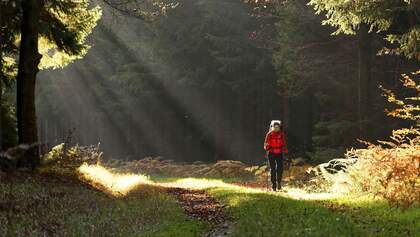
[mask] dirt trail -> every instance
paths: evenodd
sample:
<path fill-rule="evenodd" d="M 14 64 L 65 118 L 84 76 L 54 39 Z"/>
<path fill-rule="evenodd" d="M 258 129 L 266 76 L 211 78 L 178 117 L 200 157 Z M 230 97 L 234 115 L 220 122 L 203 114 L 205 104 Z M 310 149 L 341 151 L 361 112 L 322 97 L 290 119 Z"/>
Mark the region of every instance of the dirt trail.
<path fill-rule="evenodd" d="M 169 187 L 164 190 L 168 193 L 176 196 L 179 202 L 184 209 L 185 212 L 189 217 L 203 221 L 208 222 L 212 229 L 201 236 L 205 237 L 219 237 L 224 236 L 228 233 L 230 225 L 230 221 L 228 216 L 226 214 L 226 206 L 219 203 L 204 190 L 198 190 L 188 189 L 176 187 Z"/>

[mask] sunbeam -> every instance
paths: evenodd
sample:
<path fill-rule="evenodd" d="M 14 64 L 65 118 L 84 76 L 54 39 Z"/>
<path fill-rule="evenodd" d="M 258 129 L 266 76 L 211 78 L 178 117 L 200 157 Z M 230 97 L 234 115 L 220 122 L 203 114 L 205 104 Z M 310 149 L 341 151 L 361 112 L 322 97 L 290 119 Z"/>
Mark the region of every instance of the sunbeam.
<path fill-rule="evenodd" d="M 125 196 L 140 185 L 143 184 L 147 184 L 151 183 L 148 177 L 144 175 L 136 174 L 120 174 L 112 172 L 105 168 L 101 166 L 97 165 L 90 165 L 84 164 L 77 169 L 81 174 L 83 178 L 92 183 L 93 186 L 96 186 L 100 189 L 105 189 L 105 191 L 115 196 Z"/>

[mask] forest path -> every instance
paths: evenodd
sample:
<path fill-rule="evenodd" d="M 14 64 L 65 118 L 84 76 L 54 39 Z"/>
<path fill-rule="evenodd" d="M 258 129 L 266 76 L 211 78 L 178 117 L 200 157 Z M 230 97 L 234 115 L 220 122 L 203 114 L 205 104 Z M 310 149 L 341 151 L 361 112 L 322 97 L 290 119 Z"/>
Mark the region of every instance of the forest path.
<path fill-rule="evenodd" d="M 116 168 L 108 169 L 99 165 L 82 165 L 78 170 L 82 178 L 99 189 L 117 197 L 125 196 L 137 190 L 145 190 L 150 189 L 175 196 L 180 206 L 184 209 L 184 213 L 189 217 L 194 220 L 209 224 L 210 230 L 201 235 L 205 237 L 215 237 L 226 236 L 229 232 L 233 231 L 232 225 L 237 225 L 238 220 L 228 217 L 232 210 L 237 210 L 238 202 L 242 203 L 246 203 L 253 200 L 258 200 L 262 199 L 271 201 L 273 208 L 283 201 L 313 200 L 320 199 L 325 200 L 331 198 L 336 195 L 317 193 L 308 193 L 301 189 L 297 189 L 290 187 L 285 187 L 282 192 L 268 192 L 264 185 L 257 185 L 254 183 L 233 183 L 219 179 L 213 179 L 186 177 L 147 176 L 141 173 L 129 173 L 125 170 Z M 243 209 L 252 213 L 255 208 Z"/>
<path fill-rule="evenodd" d="M 164 192 L 176 196 L 178 202 L 183 208 L 187 216 L 193 219 L 206 222 L 210 224 L 210 230 L 200 235 L 203 237 L 221 237 L 226 236 L 233 231 L 231 227 L 235 224 L 233 218 L 227 214 L 227 209 L 232 208 L 225 202 L 219 202 L 219 198 L 213 197 L 211 189 L 227 189 L 234 193 L 238 192 L 245 196 L 252 194 L 262 195 L 267 198 L 269 197 L 276 198 L 281 197 L 293 200 L 327 200 L 336 197 L 336 194 L 324 193 L 308 193 L 301 189 L 293 188 L 287 186 L 280 192 L 276 192 L 268 191 L 266 184 L 262 183 L 253 183 L 225 182 L 221 180 L 204 179 L 194 178 L 176 178 L 178 179 L 167 181 L 154 181 L 150 180 L 151 185 L 159 186 Z"/>
<path fill-rule="evenodd" d="M 202 235 L 204 237 L 219 237 L 224 236 L 228 233 L 230 225 L 230 219 L 227 215 L 225 209 L 227 206 L 220 203 L 214 198 L 209 195 L 205 190 L 201 190 L 191 189 L 176 187 L 168 187 L 164 189 L 166 193 L 176 196 L 179 204 L 182 206 L 187 216 L 191 218 L 196 219 L 200 221 L 204 221 L 210 224 L 211 229 Z"/>

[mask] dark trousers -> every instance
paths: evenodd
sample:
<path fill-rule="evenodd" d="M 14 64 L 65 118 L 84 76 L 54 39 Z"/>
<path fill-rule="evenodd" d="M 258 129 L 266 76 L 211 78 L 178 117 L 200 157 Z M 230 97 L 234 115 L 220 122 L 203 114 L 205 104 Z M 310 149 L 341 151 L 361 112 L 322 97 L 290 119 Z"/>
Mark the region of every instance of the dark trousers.
<path fill-rule="evenodd" d="M 281 187 L 281 183 L 283 171 L 283 153 L 277 154 L 272 153 L 268 153 L 268 158 L 270 166 L 271 174 L 271 180 L 273 189 L 278 188 L 276 187 Z"/>

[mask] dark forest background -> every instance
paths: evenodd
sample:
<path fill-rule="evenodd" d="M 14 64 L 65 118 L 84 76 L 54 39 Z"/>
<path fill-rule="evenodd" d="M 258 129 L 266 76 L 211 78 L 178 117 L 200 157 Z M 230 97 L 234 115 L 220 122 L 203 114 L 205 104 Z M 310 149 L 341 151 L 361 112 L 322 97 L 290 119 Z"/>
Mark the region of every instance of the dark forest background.
<path fill-rule="evenodd" d="M 330 36 L 334 29 L 321 24 L 323 17 L 314 13 L 305 0 L 289 1 L 264 13 L 256 12 L 254 6 L 235 0 L 181 0 L 178 7 L 171 10 L 151 23 L 124 16 L 103 6 L 103 16 L 87 41 L 92 46 L 87 56 L 63 69 L 40 71 L 37 86 L 37 113 L 40 141 L 50 147 L 71 137 L 72 143 L 84 145 L 100 143 L 107 157 L 136 159 L 153 155 L 182 161 L 234 159 L 250 163 L 260 163 L 264 154 L 262 144 L 270 121 L 275 118 L 284 121 L 291 157 L 301 157 L 315 163 L 341 156 L 347 147 L 357 146 L 356 138 L 369 140 L 387 137 L 392 129 L 401 125 L 399 121 L 387 117 L 383 112 L 386 102 L 378 85 L 398 91 L 400 87 L 400 74 L 415 70 L 419 63 L 400 56 L 383 56 L 375 54 L 387 43 L 380 34 L 373 34 L 371 54 L 371 79 L 368 86 L 369 100 L 358 101 L 359 80 L 358 71 L 360 39 L 356 36 Z M 8 117 L 3 119 L 6 141 L 12 143 L 15 136 L 13 107 L 5 105 Z M 365 129 L 360 130 L 359 111 L 360 103 L 366 103 L 369 109 Z M 8 99 L 8 105 L 13 104 L 14 95 L 10 92 L 5 95 Z"/>

